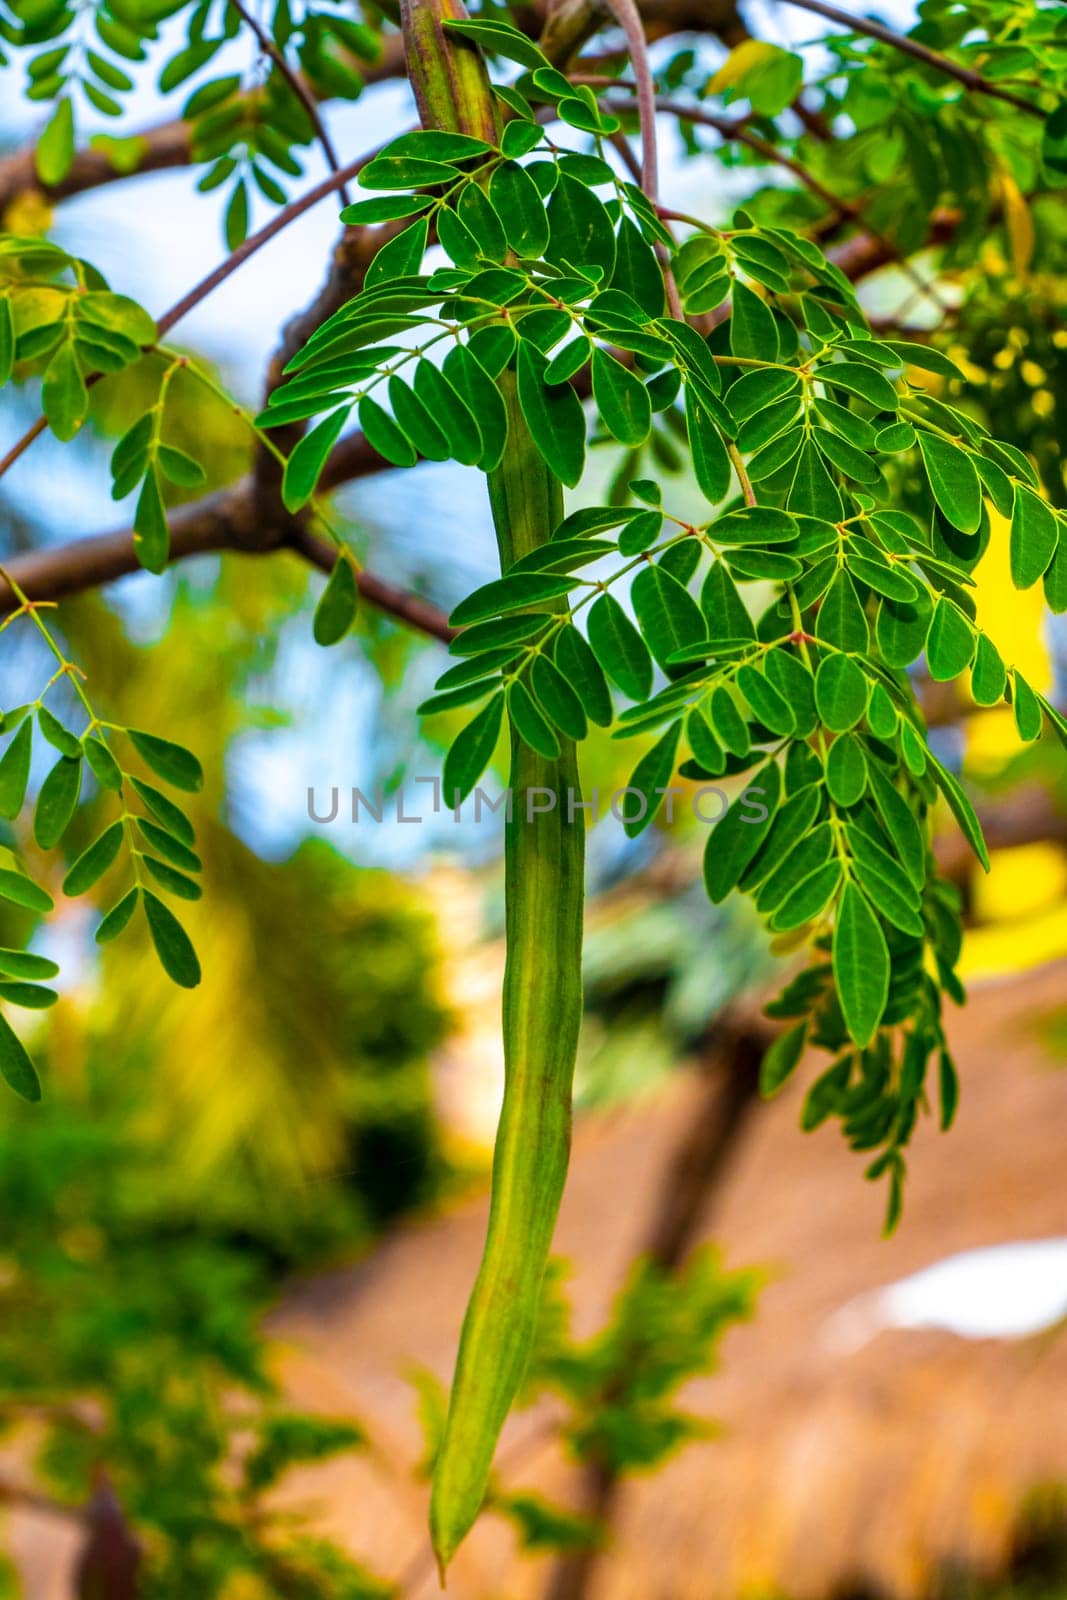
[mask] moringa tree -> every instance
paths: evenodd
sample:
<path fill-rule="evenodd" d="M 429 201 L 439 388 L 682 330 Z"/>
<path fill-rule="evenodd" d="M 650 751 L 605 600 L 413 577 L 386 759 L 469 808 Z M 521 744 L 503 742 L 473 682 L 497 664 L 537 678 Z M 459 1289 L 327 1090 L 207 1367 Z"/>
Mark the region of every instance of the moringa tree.
<path fill-rule="evenodd" d="M 990 291 L 967 272 L 993 235 L 1007 292 L 1041 251 L 1052 273 L 1063 261 L 1057 191 L 1067 171 L 1067 6 L 927 0 L 907 35 L 819 0 L 786 0 L 757 38 L 730 2 L 576 0 L 465 13 L 458 0 L 249 9 L 241 0 L 117 0 L 74 10 L 62 0 L 9 0 L 0 33 L 49 116 L 34 149 L 0 164 L 10 216 L 33 190 L 55 200 L 150 169 L 196 163 L 201 192 L 225 187 L 226 259 L 160 317 L 110 287 L 96 268 L 38 234 L 6 233 L 0 246 L 0 380 L 39 384 L 41 416 L 0 462 L 6 473 L 45 431 L 72 440 L 92 415 L 94 388 L 150 380 L 150 397 L 111 454 L 114 498 L 136 497 L 132 531 L 19 554 L 3 566 L 5 618 L 42 636 L 56 664 L 34 703 L 6 713 L 0 813 L 23 811 L 35 737 L 55 748 L 32 810 L 36 847 L 60 850 L 86 780 L 114 794 L 114 820 L 65 871 L 63 893 L 101 897 L 101 944 L 143 915 L 165 971 L 180 985 L 196 985 L 201 967 L 172 904 L 197 897 L 195 837 L 175 795 L 200 785 L 198 758 L 159 731 L 118 728 L 93 698 L 46 608 L 67 594 L 208 550 L 295 551 L 329 574 L 311 625 L 321 646 L 346 637 L 363 602 L 448 644 L 452 658 L 423 714 L 465 713 L 443 765 L 444 797 L 461 807 L 506 738 L 513 803 L 506 834 L 505 1091 L 484 1260 L 470 1300 L 434 1485 L 431 1532 L 442 1573 L 484 1501 L 495 1444 L 528 1362 L 569 1149 L 571 1082 L 580 1021 L 584 819 L 578 752 L 592 725 L 641 742 L 622 810 L 631 837 L 651 825 L 676 776 L 697 786 L 738 779 L 736 798 L 708 838 L 703 876 L 711 900 L 746 892 L 797 970 L 770 1012 L 786 1022 L 762 1064 L 765 1091 L 781 1086 L 810 1043 L 831 1058 L 805 1098 L 805 1126 L 836 1116 L 872 1178 L 888 1178 L 888 1227 L 899 1215 L 905 1150 L 933 1072 L 945 1127 L 958 1099 L 942 1004 L 961 1001 L 959 895 L 938 876 L 930 842 L 933 810 L 943 800 L 983 863 L 982 829 L 959 778 L 931 746 L 917 692 L 916 662 L 939 684 L 968 674 L 978 705 L 1010 704 L 1023 742 L 1067 723 L 976 624 L 972 574 L 992 537 L 1009 540 L 1012 580 L 1067 610 L 1064 484 L 1046 405 L 1000 415 L 965 352 L 968 309 Z M 249 479 L 173 510 L 206 476 L 169 427 L 178 382 L 221 392 L 208 367 L 167 341 L 180 320 L 299 215 L 338 196 L 343 227 L 323 288 L 271 357 Z M 486 474 L 501 573 L 444 615 L 365 569 L 329 491 L 361 475 L 424 460 L 456 462 Z M 743 205 L 712 218 L 675 209 L 660 192 L 657 133 L 673 120 L 692 161 L 743 168 L 753 177 Z M 326 103 L 406 75 L 418 114 L 412 129 L 370 153 L 336 150 Z M 25 951 L 0 952 L 0 1003 L 47 1006 L 53 965 Z M 147 59 L 181 117 L 149 130 L 126 130 L 122 100 Z M 17 1034 L 0 1014 L 0 1066 L 14 1089 L 36 1099 L 39 1078 Z M 885 324 L 872 329 L 856 285 L 885 266 L 903 287 Z M 603 504 L 581 494 L 589 433 L 617 456 Z M 0 896 L 44 914 L 52 901 L 15 863 L 0 871 Z M 318 142 L 332 175 L 291 199 L 303 148 Z M 810 12 L 819 47 L 784 48 L 777 19 Z M 698 518 L 677 511 L 679 470 L 694 478 L 706 507 Z M 253 72 L 220 71 L 220 52 L 247 33 Z M 86 110 L 115 118 L 120 137 L 80 138 Z M 58 717 L 52 689 L 70 682 L 80 715 Z M 249 235 L 252 191 L 276 209 Z M 934 314 L 908 327 L 909 296 Z"/>

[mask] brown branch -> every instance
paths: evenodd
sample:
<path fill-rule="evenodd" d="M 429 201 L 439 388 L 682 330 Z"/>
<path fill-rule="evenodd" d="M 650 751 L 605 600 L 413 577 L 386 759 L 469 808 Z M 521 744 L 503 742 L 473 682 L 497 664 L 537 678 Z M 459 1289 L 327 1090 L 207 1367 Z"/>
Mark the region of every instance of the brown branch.
<path fill-rule="evenodd" d="M 908 36 L 902 35 L 867 17 L 857 16 L 823 0 L 784 0 L 784 2 L 836 23 L 851 32 L 870 37 L 918 60 L 933 69 L 957 81 L 973 92 L 996 98 L 1030 115 L 1044 119 L 1045 113 L 1036 105 L 985 78 L 975 70 L 958 63 Z"/>
<path fill-rule="evenodd" d="M 261 50 L 273 63 L 293 93 L 303 106 L 331 171 L 336 174 L 340 171 L 340 164 L 335 148 L 319 111 L 316 99 L 306 82 L 293 70 L 282 51 L 256 18 L 240 0 L 227 0 L 256 38 Z M 350 204 L 347 188 L 342 184 L 339 193 L 345 205 Z"/>
<path fill-rule="evenodd" d="M 420 632 L 447 643 L 460 631 L 450 626 L 444 613 L 424 599 L 376 577 L 364 568 L 356 574 L 357 586 L 361 595 L 378 609 Z M 301 555 L 311 564 L 326 572 L 332 571 L 337 558 L 336 548 L 304 528 L 298 526 L 288 546 Z"/>
<path fill-rule="evenodd" d="M 143 150 L 135 168 L 131 170 L 118 169 L 105 149 L 97 147 L 82 148 L 76 152 L 70 169 L 59 183 L 48 185 L 42 183 L 36 171 L 34 146 L 23 148 L 0 161 L 0 212 L 5 211 L 20 195 L 38 191 L 52 201 L 58 201 L 129 177 L 187 166 L 191 161 L 191 127 L 178 118 L 134 133 L 129 137 L 142 142 Z"/>
<path fill-rule="evenodd" d="M 7 560 L 6 569 L 30 600 L 56 600 L 108 584 L 140 570 L 131 530 L 125 529 L 77 540 L 67 544 L 16 555 Z M 250 478 L 174 512 L 170 518 L 172 564 L 199 555 L 220 552 L 269 554 L 255 543 L 257 517 L 254 484 Z M 421 632 L 447 643 L 455 635 L 444 614 L 430 603 L 364 570 L 357 573 L 357 589 L 370 604 Z M 326 488 L 385 465 L 358 434 L 340 444 L 323 479 Z M 329 572 L 336 561 L 336 549 L 293 521 L 281 548 L 289 548 L 318 569 Z M 0 616 L 17 609 L 18 601 L 8 585 L 0 580 Z"/>

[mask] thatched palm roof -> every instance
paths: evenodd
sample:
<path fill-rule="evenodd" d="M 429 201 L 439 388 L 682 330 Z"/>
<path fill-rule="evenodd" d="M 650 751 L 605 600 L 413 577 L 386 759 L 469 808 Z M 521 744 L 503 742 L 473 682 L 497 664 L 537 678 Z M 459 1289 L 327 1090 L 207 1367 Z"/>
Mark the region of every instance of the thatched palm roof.
<path fill-rule="evenodd" d="M 721 1372 L 690 1385 L 685 1404 L 726 1424 L 725 1438 L 691 1446 L 660 1473 L 625 1486 L 612 1551 L 598 1567 L 589 1600 L 708 1600 L 716 1594 L 775 1590 L 803 1600 L 855 1586 L 910 1598 L 947 1564 L 992 1573 L 1008 1558 L 1024 1497 L 1037 1486 L 1067 1479 L 1067 1341 L 1053 1330 L 1028 1339 L 972 1341 L 943 1331 L 894 1329 L 843 1349 L 836 1313 L 860 1296 L 958 1252 L 990 1244 L 1067 1234 L 1067 1186 L 1063 1183 L 1067 1088 L 1049 1021 L 1067 1004 L 1067 968 L 1060 965 L 977 992 L 952 1026 L 965 1089 L 958 1124 L 946 1138 L 927 1125 L 915 1141 L 903 1227 L 890 1242 L 880 1239 L 884 1195 L 863 1183 L 859 1164 L 830 1127 L 804 1137 L 795 1127 L 800 1088 L 757 1113 L 746 1128 L 702 1232 L 721 1240 L 729 1265 L 763 1264 L 774 1270 L 755 1321 L 728 1335 Z M 401 1231 L 360 1266 L 319 1277 L 293 1291 L 272 1322 L 287 1346 L 286 1377 L 298 1402 L 363 1417 L 380 1443 L 376 1457 L 334 1462 L 301 1478 L 300 1499 L 322 1494 L 324 1526 L 389 1575 L 412 1571 L 406 1600 L 433 1593 L 431 1570 L 421 1562 L 426 1496 L 407 1476 L 422 1447 L 404 1367 L 422 1362 L 446 1378 L 484 1227 L 484 1200 Z M 672 1156 L 708 1092 L 693 1075 L 681 1075 L 664 1093 L 581 1126 L 556 1248 L 573 1261 L 578 1332 L 598 1326 L 657 1205 Z M 495 1518 L 485 1518 L 455 1563 L 448 1587 L 455 1600 L 521 1600 L 543 1592 L 545 1563 L 516 1560 L 511 1535 Z M 557 1458 L 543 1415 L 528 1413 L 510 1423 L 502 1450 L 510 1481 L 565 1499 L 574 1473 Z"/>

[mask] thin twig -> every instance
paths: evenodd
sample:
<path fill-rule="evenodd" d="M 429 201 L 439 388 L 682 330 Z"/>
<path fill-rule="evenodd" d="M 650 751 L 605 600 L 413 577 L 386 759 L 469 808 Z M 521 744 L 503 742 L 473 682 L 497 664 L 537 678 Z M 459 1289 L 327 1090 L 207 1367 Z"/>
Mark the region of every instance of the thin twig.
<path fill-rule="evenodd" d="M 257 19 L 240 0 L 228 0 L 230 4 L 253 33 L 262 51 L 274 64 L 289 87 L 304 107 L 331 171 L 337 175 L 340 170 L 340 163 L 334 146 L 318 108 L 315 98 L 307 85 L 291 67 L 284 54 Z M 347 188 L 342 184 L 338 191 L 345 205 L 350 204 Z"/>
<path fill-rule="evenodd" d="M 730 441 L 727 445 L 728 454 L 735 471 L 746 506 L 751 507 L 757 505 L 757 497 L 745 467 L 741 453 L 737 445 Z"/>
<path fill-rule="evenodd" d="M 158 321 L 158 334 L 161 339 L 185 316 L 226 280 L 255 253 L 322 199 L 342 188 L 348 180 L 356 176 L 378 153 L 378 148 L 347 164 L 277 212 L 275 216 L 257 232 L 251 235 L 234 251 L 167 311 Z"/>
<path fill-rule="evenodd" d="M 634 0 L 607 0 L 608 5 L 625 33 L 631 63 L 635 78 L 642 149 L 641 187 L 647 199 L 654 205 L 658 202 L 659 177 L 655 120 L 655 87 L 648 56 L 647 44 L 641 19 Z"/>
<path fill-rule="evenodd" d="M 247 525 L 255 519 L 254 483 L 248 479 L 229 490 L 220 491 L 172 514 L 170 556 L 171 564 L 202 554 L 222 552 L 269 555 L 288 548 L 322 571 L 330 572 L 337 561 L 337 548 L 294 522 L 282 542 L 257 550 L 247 541 Z M 30 601 L 54 600 L 99 587 L 141 570 L 130 529 L 78 539 L 67 544 L 23 553 L 9 558 L 5 570 Z M 362 569 L 356 573 L 357 588 L 365 600 L 387 614 L 429 636 L 447 643 L 455 634 L 443 612 L 429 602 Z M 360 436 L 354 436 L 355 450 L 351 452 L 351 475 L 367 469 L 368 453 Z M 21 602 L 10 586 L 0 582 L 0 616 L 15 610 Z M 332 483 L 341 481 L 334 472 Z"/>
<path fill-rule="evenodd" d="M 635 0 L 607 0 L 608 5 L 624 32 L 635 80 L 638 117 L 642 148 L 640 186 L 645 196 L 654 207 L 659 203 L 659 180 L 656 129 L 656 105 L 655 88 L 643 25 Z M 660 256 L 667 302 L 671 316 L 684 321 L 684 314 L 666 249 L 657 252 Z"/>
<path fill-rule="evenodd" d="M 960 83 L 972 91 L 998 99 L 1030 115 L 1044 119 L 1045 113 L 1040 107 L 990 81 L 974 70 L 956 62 L 910 37 L 896 33 L 883 25 L 866 17 L 857 16 L 823 0 L 784 0 L 784 2 L 836 23 L 852 32 L 868 36 L 914 58 Z"/>

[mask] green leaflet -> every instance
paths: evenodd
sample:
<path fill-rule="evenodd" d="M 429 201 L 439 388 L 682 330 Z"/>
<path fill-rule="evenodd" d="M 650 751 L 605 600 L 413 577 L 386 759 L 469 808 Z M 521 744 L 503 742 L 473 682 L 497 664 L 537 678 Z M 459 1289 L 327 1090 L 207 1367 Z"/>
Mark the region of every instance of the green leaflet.
<path fill-rule="evenodd" d="M 1058 523 L 1051 507 L 1033 491 L 1020 484 L 1016 488 L 1010 529 L 1010 567 L 1013 584 L 1019 589 L 1028 589 L 1043 576 L 1056 553 L 1059 535 Z"/>
<path fill-rule="evenodd" d="M 739 758 L 748 754 L 751 742 L 748 726 L 729 690 L 722 684 L 713 689 L 708 709 L 710 719 L 716 738 L 729 753 Z"/>
<path fill-rule="evenodd" d="M 1007 680 L 1005 665 L 995 646 L 985 633 L 979 633 L 976 653 L 971 672 L 971 692 L 977 704 L 984 707 L 994 706 L 1003 698 Z"/>
<path fill-rule="evenodd" d="M 153 468 L 146 472 L 134 514 L 134 546 L 139 562 L 146 570 L 158 574 L 165 569 L 169 555 L 169 532 L 158 474 Z"/>
<path fill-rule="evenodd" d="M 836 653 L 825 656 L 815 677 L 815 697 L 817 710 L 822 721 L 832 731 L 840 732 L 849 730 L 862 719 L 867 708 L 868 684 L 865 674 L 856 662 L 847 655 Z"/>
<path fill-rule="evenodd" d="M 773 823 L 781 792 L 781 773 L 775 762 L 768 762 L 733 802 L 726 814 L 710 833 L 704 853 L 704 878 L 706 891 L 713 904 L 720 904 L 735 886 L 767 835 Z"/>
<path fill-rule="evenodd" d="M 866 365 L 847 361 L 824 364 L 818 369 L 818 376 L 822 381 L 866 400 L 878 410 L 895 412 L 899 403 L 899 397 L 892 385 L 881 373 Z"/>
<path fill-rule="evenodd" d="M 108 828 L 77 858 L 64 879 L 63 894 L 73 897 L 84 893 L 98 881 L 116 860 L 122 843 L 123 835 L 123 824 L 117 821 Z"/>
<path fill-rule="evenodd" d="M 774 314 L 763 299 L 742 283 L 735 281 L 731 293 L 730 344 L 733 355 L 746 359 L 758 359 L 774 362 L 779 357 L 779 336 Z"/>
<path fill-rule="evenodd" d="M 617 236 L 616 263 L 612 284 L 632 295 L 641 308 L 653 316 L 660 316 L 664 308 L 664 287 L 662 273 L 652 247 L 645 241 L 635 223 L 629 217 L 623 216 Z"/>
<path fill-rule="evenodd" d="M 592 355 L 592 383 L 594 400 L 602 422 L 617 441 L 631 447 L 643 444 L 650 431 L 652 414 L 647 389 L 638 377 L 598 346 Z"/>
<path fill-rule="evenodd" d="M 715 560 L 709 568 L 700 592 L 700 607 L 704 615 L 707 636 L 713 640 L 740 639 L 755 639 L 755 628 L 750 615 L 728 570 L 721 560 Z"/>
<path fill-rule="evenodd" d="M 438 461 L 449 460 L 451 453 L 450 441 L 443 430 L 434 419 L 430 409 L 418 395 L 395 373 L 388 381 L 388 394 L 394 422 L 416 451 L 426 459 Z"/>
<path fill-rule="evenodd" d="M 801 449 L 798 456 L 788 500 L 790 510 L 806 515 L 834 522 L 841 520 L 843 509 L 840 493 L 815 443 L 809 440 Z"/>
<path fill-rule="evenodd" d="M 450 806 L 458 806 L 474 788 L 490 761 L 499 736 L 504 710 L 504 695 L 499 691 L 463 729 L 453 742 L 445 759 L 442 776 L 443 795 Z"/>
<path fill-rule="evenodd" d="M 716 776 L 721 775 L 726 769 L 726 755 L 706 718 L 697 708 L 689 713 L 686 723 L 686 737 L 694 758 L 709 775 Z"/>
<path fill-rule="evenodd" d="M 136 793 L 161 824 L 180 842 L 191 848 L 195 842 L 195 833 L 192 825 L 178 806 L 159 790 L 135 777 L 131 777 L 131 784 Z"/>
<path fill-rule="evenodd" d="M 34 817 L 34 836 L 39 846 L 46 850 L 52 848 L 66 831 L 78 802 L 81 780 L 81 760 L 61 756 L 45 777 L 38 796 Z"/>
<path fill-rule="evenodd" d="M 0 972 L 8 976 L 33 980 L 47 979 L 57 976 L 60 970 L 56 962 L 29 952 L 9 949 L 0 949 Z"/>
<path fill-rule="evenodd" d="M 546 363 L 544 357 L 528 342 L 524 340 L 519 343 L 517 359 L 518 397 L 522 413 L 539 452 L 547 465 L 566 486 L 573 487 L 580 481 L 585 457 L 585 420 L 581 404 L 569 383 L 547 386 L 544 377 Z"/>
<path fill-rule="evenodd" d="M 605 284 L 612 278 L 616 261 L 616 244 L 612 222 L 604 205 L 588 187 L 563 170 L 551 195 L 547 209 L 550 237 L 545 253 L 546 258 L 562 268 L 569 264 L 599 266 L 603 271 Z"/>
<path fill-rule="evenodd" d="M 981 521 L 982 499 L 981 483 L 970 456 L 956 445 L 935 435 L 921 431 L 918 435 L 918 442 L 929 482 L 937 505 L 951 525 L 965 533 L 976 533 Z"/>
<path fill-rule="evenodd" d="M 38 913 L 46 914 L 54 909 L 54 902 L 48 893 L 23 873 L 0 867 L 0 898 Z"/>
<path fill-rule="evenodd" d="M 936 681 L 948 681 L 957 676 L 969 666 L 975 651 L 975 636 L 968 621 L 953 602 L 943 595 L 935 605 L 926 645 L 927 661 L 931 677 Z"/>
<path fill-rule="evenodd" d="M 161 826 L 148 817 L 137 817 L 137 827 L 147 842 L 181 869 L 191 871 L 199 871 L 202 864 L 196 853 L 179 838 L 170 833 L 168 828 Z"/>
<path fill-rule="evenodd" d="M 771 732 L 779 736 L 795 733 L 796 721 L 793 710 L 788 701 L 764 674 L 751 664 L 744 664 L 738 669 L 735 680 L 737 685 L 757 719 Z"/>
<path fill-rule="evenodd" d="M 200 885 L 162 860 L 146 854 L 143 860 L 151 875 L 166 891 L 187 900 L 194 901 L 201 898 L 202 892 Z"/>
<path fill-rule="evenodd" d="M 835 739 L 828 752 L 826 763 L 826 780 L 830 796 L 839 807 L 850 807 L 861 798 L 867 786 L 868 766 L 861 741 L 852 733 L 843 733 Z"/>
<path fill-rule="evenodd" d="M 534 635 L 543 632 L 549 621 L 547 612 L 533 615 L 509 616 L 465 627 L 461 633 L 451 641 L 449 648 L 451 655 L 475 656 L 481 653 L 532 639 Z"/>
<path fill-rule="evenodd" d="M 796 735 L 801 739 L 806 739 L 813 733 L 817 725 L 813 675 L 803 660 L 786 648 L 776 648 L 767 656 L 764 664 L 766 673 L 789 703 L 794 718 Z"/>
<path fill-rule="evenodd" d="M 849 568 L 853 576 L 883 597 L 905 603 L 914 603 L 919 591 L 918 584 L 904 571 L 885 562 L 877 561 L 860 556 L 850 555 Z"/>
<path fill-rule="evenodd" d="M 561 598 L 572 591 L 578 580 L 568 576 L 551 573 L 519 573 L 499 579 L 492 580 L 459 603 L 452 612 L 449 621 L 452 626 L 460 627 L 512 611 Z"/>
<path fill-rule="evenodd" d="M 181 987 L 190 988 L 197 986 L 201 978 L 201 969 L 191 942 L 178 920 L 165 904 L 151 890 L 143 889 L 141 894 L 150 934 L 160 962 L 168 976 Z"/>
<path fill-rule="evenodd" d="M 431 197 L 425 196 L 396 194 L 378 196 L 357 202 L 343 209 L 339 219 L 348 226 L 375 224 L 417 215 L 427 209 L 432 203 Z"/>
<path fill-rule="evenodd" d="M 478 464 L 485 452 L 481 431 L 476 417 L 449 379 L 430 360 L 422 359 L 416 367 L 413 386 L 416 395 L 438 423 L 448 440 L 452 457 L 461 464 L 472 466 Z"/>
<path fill-rule="evenodd" d="M 828 822 L 823 822 L 807 833 L 773 869 L 759 888 L 756 898 L 756 907 L 763 916 L 774 913 L 785 906 L 797 888 L 807 883 L 808 878 L 818 869 L 826 865 L 833 853 L 833 834 Z M 794 926 L 800 926 L 806 917 L 802 916 Z"/>
<path fill-rule="evenodd" d="M 100 946 L 110 942 L 121 934 L 129 923 L 138 904 L 140 892 L 137 888 L 133 888 L 114 905 L 102 919 L 95 933 L 95 940 Z"/>
<path fill-rule="evenodd" d="M 834 577 L 821 603 L 815 625 L 815 636 L 838 650 L 865 655 L 869 649 L 869 631 L 865 614 L 849 574 L 844 568 L 840 568 Z"/>
<path fill-rule="evenodd" d="M 535 657 L 530 673 L 530 686 L 538 706 L 564 735 L 575 740 L 583 740 L 588 730 L 585 714 L 579 697 L 555 664 L 546 655 L 540 654 Z"/>
<path fill-rule="evenodd" d="M 434 186 L 454 180 L 455 174 L 448 164 L 414 158 L 380 156 L 371 161 L 362 169 L 357 180 L 361 187 L 380 190 L 400 190 Z"/>
<path fill-rule="evenodd" d="M 81 426 L 88 412 L 88 392 L 71 342 L 62 342 L 45 370 L 42 387 L 42 408 L 55 436 L 64 442 L 72 439 Z"/>
<path fill-rule="evenodd" d="M 919 889 L 925 880 L 926 845 L 919 824 L 908 802 L 880 770 L 876 762 L 871 762 L 868 775 L 872 796 L 901 864 L 914 885 Z"/>
<path fill-rule="evenodd" d="M 348 415 L 348 408 L 342 408 L 330 414 L 297 443 L 287 460 L 283 476 L 282 493 L 283 502 L 287 510 L 294 512 L 304 505 L 313 495 L 325 461 L 341 433 Z"/>
<path fill-rule="evenodd" d="M 535 753 L 549 759 L 559 756 L 561 748 L 558 736 L 534 701 L 524 684 L 516 681 L 511 684 L 506 694 L 507 707 L 512 726 L 523 742 Z"/>
<path fill-rule="evenodd" d="M 915 602 L 899 602 L 883 599 L 879 606 L 875 629 L 878 646 L 889 667 L 904 667 L 917 660 L 925 648 L 933 612 L 933 604 L 927 590 L 919 590 Z"/>
<path fill-rule="evenodd" d="M 888 995 L 890 969 L 889 956 L 883 931 L 867 900 L 854 883 L 848 881 L 842 894 L 835 921 L 832 951 L 833 971 L 841 1008 L 850 1037 L 860 1047 L 868 1046 L 874 1036 L 883 1013 Z"/>
<path fill-rule="evenodd" d="M 492 19 L 465 19 L 459 20 L 447 20 L 442 24 L 446 30 L 472 40 L 489 52 L 517 62 L 529 71 L 547 67 L 550 63 L 535 43 L 509 23 Z"/>
<path fill-rule="evenodd" d="M 203 787 L 203 770 L 196 756 L 179 744 L 140 730 L 127 729 L 127 735 L 140 756 L 153 771 L 174 787 L 190 792 L 197 792 Z"/>
<path fill-rule="evenodd" d="M 370 289 L 397 279 L 417 275 L 427 247 L 429 227 L 427 216 L 422 216 L 380 248 L 366 271 L 365 288 Z"/>
<path fill-rule="evenodd" d="M 15 330 L 10 297 L 5 294 L 0 296 L 0 388 L 10 382 L 15 360 Z"/>
<path fill-rule="evenodd" d="M 724 499 L 729 489 L 732 477 L 732 468 L 725 444 L 709 413 L 701 406 L 692 386 L 687 385 L 685 392 L 685 408 L 688 437 L 694 472 L 701 492 L 710 503 L 717 504 Z"/>
<path fill-rule="evenodd" d="M 1047 604 L 1054 613 L 1059 614 L 1067 611 L 1067 537 L 1061 524 L 1057 549 L 1043 579 L 1043 587 Z"/>
<path fill-rule="evenodd" d="M 790 857 L 797 846 L 810 832 L 821 809 L 823 800 L 822 786 L 817 782 L 812 782 L 791 795 L 779 810 L 764 844 L 749 865 L 739 882 L 739 886 L 746 891 L 762 883 Z"/>
<path fill-rule="evenodd" d="M 316 607 L 313 622 L 313 637 L 319 646 L 329 646 L 338 642 L 347 634 L 355 618 L 358 593 L 352 561 L 343 551 L 337 559 Z"/>
<path fill-rule="evenodd" d="M 866 870 L 870 875 L 878 877 L 891 887 L 897 899 L 916 910 L 920 904 L 920 891 L 902 868 L 866 827 L 850 821 L 846 826 L 849 847 L 856 871 Z"/>
<path fill-rule="evenodd" d="M 573 625 L 568 624 L 558 633 L 555 644 L 555 661 L 559 671 L 573 689 L 590 721 L 601 727 L 609 727 L 613 718 L 613 709 L 608 685 L 602 669 L 588 643 Z"/>
<path fill-rule="evenodd" d="M 666 667 L 675 653 L 705 636 L 704 621 L 700 609 L 685 587 L 657 563 L 641 567 L 633 580 L 631 596 L 642 634 L 657 662 Z"/>
<path fill-rule="evenodd" d="M 0 816 L 10 820 L 18 815 L 24 802 L 29 776 L 32 751 L 32 720 L 27 716 L 19 725 L 0 762 Z"/>
<path fill-rule="evenodd" d="M 501 224 L 508 244 L 521 259 L 538 259 L 544 254 L 550 239 L 549 222 L 541 195 L 526 168 L 513 161 L 505 161 L 494 169 L 488 187 L 489 200 Z"/>
<path fill-rule="evenodd" d="M 653 821 L 662 804 L 665 789 L 669 787 L 682 725 L 680 721 L 672 724 L 646 754 L 642 757 L 628 780 L 623 801 L 624 830 L 630 838 L 636 837 Z"/>
<path fill-rule="evenodd" d="M 1030 686 L 1017 670 L 1012 673 L 1013 688 L 1012 699 L 1014 718 L 1020 739 L 1025 742 L 1032 742 L 1041 736 L 1043 719 L 1040 701 Z"/>
<path fill-rule="evenodd" d="M 31 1102 L 39 1102 L 41 1098 L 41 1086 L 36 1070 L 24 1046 L 4 1016 L 0 1013 L 0 1072 L 11 1088 L 24 1099 Z"/>
<path fill-rule="evenodd" d="M 57 102 L 51 117 L 37 142 L 35 160 L 37 174 L 44 185 L 56 185 L 66 177 L 74 158 L 74 122 L 72 101 L 65 95 Z"/>
<path fill-rule="evenodd" d="M 988 852 L 977 815 L 959 783 L 933 756 L 928 754 L 928 759 L 936 782 L 954 814 L 960 827 L 984 869 L 988 872 L 990 868 Z"/>
<path fill-rule="evenodd" d="M 770 928 L 777 933 L 787 933 L 811 923 L 824 912 L 837 891 L 843 873 L 840 861 L 830 860 L 804 876 L 773 911 L 770 920 Z"/>
<path fill-rule="evenodd" d="M 605 592 L 591 606 L 587 625 L 589 642 L 594 656 L 604 671 L 631 700 L 638 701 L 646 699 L 651 690 L 653 671 L 652 659 L 642 637 L 614 597 Z"/>
<path fill-rule="evenodd" d="M 387 461 L 396 466 L 406 467 L 414 465 L 417 459 L 416 451 L 392 418 L 371 396 L 367 395 L 360 400 L 358 410 L 360 428 L 371 447 Z"/>
<path fill-rule="evenodd" d="M 760 1093 L 765 1098 L 770 1098 L 780 1091 L 799 1063 L 806 1039 L 808 1022 L 804 1019 L 779 1033 L 765 1052 L 760 1067 Z"/>
<path fill-rule="evenodd" d="M 467 345 L 457 345 L 446 355 L 441 370 L 476 419 L 483 451 L 476 464 L 483 472 L 491 472 L 499 466 L 504 454 L 508 437 L 508 415 L 503 399 L 497 386 Z"/>

